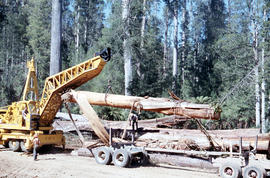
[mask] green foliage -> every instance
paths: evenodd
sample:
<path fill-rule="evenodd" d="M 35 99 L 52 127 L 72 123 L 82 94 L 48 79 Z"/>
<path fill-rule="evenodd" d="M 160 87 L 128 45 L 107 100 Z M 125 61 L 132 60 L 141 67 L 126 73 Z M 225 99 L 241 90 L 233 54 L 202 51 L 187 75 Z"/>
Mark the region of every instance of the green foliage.
<path fill-rule="evenodd" d="M 123 40 L 124 31 L 129 29 L 130 35 L 129 43 L 131 47 L 132 55 L 132 81 L 129 88 L 131 95 L 159 97 L 167 96 L 173 80 L 177 80 L 177 94 L 180 98 L 197 103 L 209 103 L 218 110 L 222 103 L 222 116 L 220 121 L 202 121 L 205 127 L 211 129 L 218 128 L 223 129 L 227 128 L 254 127 L 254 111 L 255 103 L 253 74 L 245 80 L 232 93 L 228 94 L 255 65 L 252 48 L 251 20 L 249 16 L 250 9 L 246 1 L 236 0 L 224 3 L 224 0 L 203 0 L 187 1 L 187 11 L 185 21 L 181 21 L 184 1 L 178 1 L 180 30 L 178 37 L 179 41 L 178 58 L 178 70 L 183 69 L 176 78 L 172 78 L 172 46 L 173 18 L 171 8 L 175 5 L 176 0 L 156 1 L 150 0 L 146 2 L 146 22 L 144 39 L 141 35 L 141 27 L 144 14 L 143 7 L 143 0 L 130 1 L 129 25 L 125 26 L 122 20 L 122 7 L 121 1 L 85 0 L 63 0 L 63 18 L 62 53 L 63 69 L 67 68 L 92 57 L 96 53 L 107 47 L 112 48 L 112 58 L 99 76 L 80 87 L 80 90 L 119 94 L 124 94 L 124 73 Z M 51 7 L 51 1 L 41 0 L 15 1 L 8 1 L 0 0 L 0 95 L 1 105 L 9 104 L 13 101 L 19 100 L 26 76 L 26 60 L 35 57 L 38 66 L 37 70 L 40 90 L 42 89 L 44 80 L 49 74 Z M 258 27 L 259 52 L 264 47 L 265 55 L 269 56 L 270 43 L 269 32 L 270 23 L 269 18 L 263 23 L 262 10 L 266 10 L 268 18 L 270 14 L 269 1 L 258 1 L 258 14 L 254 19 Z M 107 107 L 94 107 L 102 119 L 117 120 L 126 120 L 129 111 Z M 170 11 L 168 16 L 169 25 L 167 61 L 163 61 L 165 18 L 164 11 L 167 7 Z M 266 58 L 264 75 L 259 77 L 266 79 L 266 92 L 269 96 L 269 62 Z M 141 119 L 160 117 L 158 113 L 141 112 Z M 190 121 L 184 125 L 189 128 L 198 128 L 194 122 Z M 79 112 L 78 107 L 72 106 L 72 112 Z M 182 33 L 185 33 L 185 41 L 182 41 Z M 220 103 L 222 98 L 227 98 L 224 102 Z M 266 42 L 261 42 L 264 37 Z M 166 69 L 164 74 L 164 62 Z"/>
<path fill-rule="evenodd" d="M 39 81 L 39 85 L 42 90 L 43 86 L 43 82 L 46 77 L 48 77 L 49 73 L 48 74 L 49 69 L 50 53 L 50 42 L 51 10 L 51 2 L 46 0 L 30 0 L 28 6 L 27 10 L 28 14 L 28 18 L 29 26 L 28 24 L 26 28 L 27 30 L 27 35 L 29 42 L 30 55 L 28 56 L 33 56 L 37 62 L 37 73 Z"/>

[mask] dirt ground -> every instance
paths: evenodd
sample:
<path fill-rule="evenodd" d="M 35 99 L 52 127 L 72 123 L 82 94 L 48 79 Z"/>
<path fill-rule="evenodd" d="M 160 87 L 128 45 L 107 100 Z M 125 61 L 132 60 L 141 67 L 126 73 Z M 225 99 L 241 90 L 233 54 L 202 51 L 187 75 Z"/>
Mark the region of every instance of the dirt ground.
<path fill-rule="evenodd" d="M 208 171 L 180 168 L 162 165 L 154 166 L 151 165 L 144 167 L 119 168 L 112 165 L 106 166 L 97 164 L 93 157 L 72 156 L 68 150 L 64 152 L 59 150 L 60 151 L 41 152 L 38 157 L 38 161 L 33 161 L 32 155 L 19 152 L 14 152 L 0 149 L 0 178 L 11 177 L 22 177 L 27 178 L 40 177 L 38 178 L 47 177 L 53 178 L 55 177 L 59 178 L 66 177 L 74 177 L 85 178 L 83 177 L 91 178 L 89 177 L 98 178 L 177 178 L 215 178 L 220 177 L 216 174 Z"/>

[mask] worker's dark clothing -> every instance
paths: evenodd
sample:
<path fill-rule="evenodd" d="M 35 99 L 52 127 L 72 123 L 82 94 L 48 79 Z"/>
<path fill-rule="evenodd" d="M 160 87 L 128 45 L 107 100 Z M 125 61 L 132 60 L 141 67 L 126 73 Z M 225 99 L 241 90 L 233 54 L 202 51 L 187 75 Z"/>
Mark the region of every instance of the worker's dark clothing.
<path fill-rule="evenodd" d="M 133 114 L 129 117 L 130 125 L 132 125 L 132 130 L 137 130 L 138 128 L 138 116 L 135 114 Z"/>

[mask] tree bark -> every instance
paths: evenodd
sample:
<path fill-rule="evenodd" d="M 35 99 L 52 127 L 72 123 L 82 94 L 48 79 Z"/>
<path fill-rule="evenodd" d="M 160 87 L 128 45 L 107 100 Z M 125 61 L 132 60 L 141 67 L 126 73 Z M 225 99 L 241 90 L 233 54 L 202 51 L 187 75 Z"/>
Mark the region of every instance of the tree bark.
<path fill-rule="evenodd" d="M 125 95 L 130 95 L 130 93 L 128 89 L 129 86 L 131 81 L 132 81 L 132 65 L 131 60 L 132 62 L 131 51 L 130 39 L 129 24 L 129 11 L 130 0 L 122 0 L 122 17 L 124 29 L 124 38 L 123 42 L 124 58 L 124 62 L 125 80 Z"/>
<path fill-rule="evenodd" d="M 62 64 L 61 57 L 61 48 L 62 24 L 62 0 L 52 0 L 52 14 L 51 33 L 51 45 L 50 64 L 50 75 L 53 75 L 61 71 L 61 62 Z"/>

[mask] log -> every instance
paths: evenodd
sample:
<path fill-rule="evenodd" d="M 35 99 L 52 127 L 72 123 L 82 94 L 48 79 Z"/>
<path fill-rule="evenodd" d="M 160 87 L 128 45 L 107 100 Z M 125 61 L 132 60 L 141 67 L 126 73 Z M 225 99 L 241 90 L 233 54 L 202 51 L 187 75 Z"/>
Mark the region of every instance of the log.
<path fill-rule="evenodd" d="M 214 108 L 207 104 L 196 104 L 184 101 L 180 101 L 172 99 L 162 98 L 145 97 L 129 96 L 109 94 L 91 92 L 83 91 L 76 91 L 77 95 L 85 97 L 91 105 L 108 106 L 127 109 L 135 109 L 139 111 L 143 110 L 161 113 L 167 115 L 176 115 L 183 116 L 187 118 L 211 119 L 216 120 L 220 119 L 220 111 L 216 111 Z M 71 93 L 67 93 L 62 96 L 62 98 L 71 102 L 76 102 L 73 97 Z"/>
<path fill-rule="evenodd" d="M 136 143 L 138 146 L 142 146 L 154 148 L 162 148 L 180 150 L 210 150 L 211 148 L 209 141 L 205 135 L 199 130 L 183 129 L 178 129 L 158 128 L 155 126 L 160 125 L 165 123 L 163 122 L 173 122 L 178 119 L 180 122 L 183 118 L 179 117 L 179 118 L 172 116 L 167 117 L 147 120 L 140 120 L 139 123 L 140 132 L 137 134 L 138 136 Z M 239 147 L 239 140 L 242 136 L 244 150 L 248 150 L 254 148 L 254 146 L 256 135 L 258 135 L 258 148 L 257 148 L 259 152 L 268 152 L 268 149 L 270 149 L 269 143 L 270 139 L 270 134 L 260 134 L 260 129 L 236 129 L 232 130 L 206 130 L 217 143 L 219 145 L 215 145 L 219 150 L 222 146 L 228 151 L 231 144 L 234 151 L 238 151 Z M 57 117 L 63 118 L 61 119 L 65 121 L 56 120 L 53 125 L 57 129 L 63 130 L 64 132 L 76 130 L 72 124 L 71 121 L 68 121 L 68 115 L 63 113 L 58 113 Z M 107 130 L 110 128 L 121 131 L 126 127 L 126 121 L 109 121 L 101 120 Z M 74 120 L 75 119 L 77 127 L 81 130 L 91 130 L 87 119 L 80 115 L 73 115 Z M 129 131 L 132 128 L 128 127 Z"/>
<path fill-rule="evenodd" d="M 86 118 L 88 118 L 89 123 L 97 136 L 101 139 L 104 144 L 108 146 L 109 144 L 109 135 L 107 131 L 105 129 L 98 116 L 94 110 L 84 97 L 83 95 L 76 95 L 78 94 L 72 91 L 71 91 L 73 97 L 80 107 L 81 111 L 83 112 Z"/>
<path fill-rule="evenodd" d="M 150 156 L 150 162 L 153 164 L 166 164 L 174 166 L 185 167 L 193 168 L 208 169 L 217 170 L 217 168 L 212 165 L 211 161 L 197 158 L 186 157 L 184 156 L 173 155 L 163 154 L 152 153 L 148 155 Z"/>
<path fill-rule="evenodd" d="M 144 128 L 147 130 L 151 129 L 155 130 L 159 127 L 164 127 L 176 125 L 178 123 L 184 122 L 188 120 L 186 117 L 176 116 L 166 116 L 166 117 L 151 119 L 144 120 L 140 120 L 139 119 L 138 124 L 140 128 Z M 68 113 L 58 112 L 55 117 L 60 119 L 56 119 L 53 125 L 56 129 L 60 130 L 64 130 L 66 132 L 73 131 L 74 127 L 71 125 L 70 120 Z M 91 130 L 91 128 L 89 124 L 87 124 L 88 120 L 82 115 L 76 114 L 72 114 L 72 116 L 76 122 L 80 130 Z M 101 121 L 106 128 L 121 129 L 125 128 L 127 124 L 127 121 L 117 121 L 101 120 Z M 128 127 L 129 130 L 132 127 Z"/>
<path fill-rule="evenodd" d="M 160 129 L 160 133 L 147 133 L 141 136 L 137 140 L 137 145 L 154 148 L 161 148 L 181 150 L 181 149 L 188 150 L 208 150 L 212 149 L 208 140 L 207 137 L 198 130 L 193 130 L 183 129 L 179 130 L 173 129 Z M 215 148 L 220 149 L 222 148 L 228 151 L 231 145 L 234 151 L 239 151 L 240 144 L 239 140 L 241 136 L 242 138 L 243 150 L 252 150 L 255 146 L 255 138 L 258 134 L 258 140 L 257 151 L 268 151 L 270 142 L 270 134 L 260 134 L 256 132 L 256 129 L 240 129 L 235 130 L 224 130 L 208 131 L 209 133 L 215 141 Z M 243 133 L 249 132 L 249 130 L 251 134 L 243 135 Z M 234 134 L 233 137 L 229 134 Z"/>

